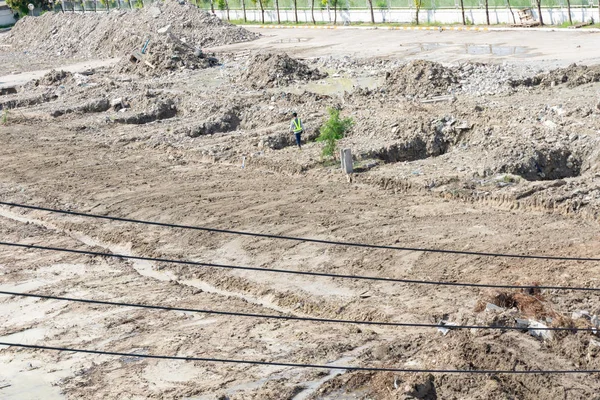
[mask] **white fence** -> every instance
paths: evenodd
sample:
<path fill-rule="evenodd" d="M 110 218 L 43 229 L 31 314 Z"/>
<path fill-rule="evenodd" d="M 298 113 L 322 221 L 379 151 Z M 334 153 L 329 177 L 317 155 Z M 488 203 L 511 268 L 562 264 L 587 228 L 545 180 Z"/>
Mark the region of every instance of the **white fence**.
<path fill-rule="evenodd" d="M 438 9 L 436 10 L 421 10 L 419 14 L 419 23 L 429 23 L 450 24 L 462 22 L 461 9 Z M 415 11 L 410 9 L 387 9 L 385 10 L 374 10 L 375 22 L 400 23 L 415 23 Z M 369 9 L 353 10 L 337 10 L 337 23 L 341 25 L 352 22 L 372 22 Z M 568 13 L 566 8 L 542 8 L 542 15 L 545 25 L 559 25 L 568 21 Z M 587 7 L 571 7 L 571 15 L 573 22 L 586 22 L 591 20 L 598 21 L 598 9 Z M 508 9 L 489 9 L 490 24 L 513 24 L 513 16 Z M 486 24 L 486 14 L 484 9 L 465 9 L 465 16 L 472 24 Z M 327 10 L 315 9 L 314 16 L 316 22 L 333 22 L 334 18 L 333 10 Z M 298 10 L 298 17 L 300 23 L 312 23 L 311 10 Z M 246 9 L 246 17 L 248 21 L 261 21 L 261 10 Z M 295 15 L 294 10 L 280 10 L 280 21 L 295 21 Z M 265 23 L 272 23 L 277 22 L 277 14 L 275 10 L 265 10 Z M 229 10 L 230 19 L 243 20 L 243 10 Z M 227 11 L 215 10 L 216 15 L 223 19 L 227 18 Z M 514 17 L 518 24 L 519 20 L 517 9 L 513 9 Z M 532 9 L 533 16 L 538 21 L 537 10 Z"/>

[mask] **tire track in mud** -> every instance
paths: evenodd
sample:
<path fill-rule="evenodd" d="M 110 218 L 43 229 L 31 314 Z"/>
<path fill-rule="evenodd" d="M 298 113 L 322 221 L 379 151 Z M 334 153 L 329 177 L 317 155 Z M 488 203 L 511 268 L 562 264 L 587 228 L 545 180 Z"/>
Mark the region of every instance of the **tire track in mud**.
<path fill-rule="evenodd" d="M 311 316 L 303 313 L 299 314 L 293 310 L 281 307 L 266 299 L 255 297 L 242 293 L 223 290 L 199 279 L 179 279 L 173 272 L 154 269 L 154 263 L 144 260 L 130 260 L 132 267 L 139 275 L 163 282 L 175 281 L 180 284 L 200 289 L 208 293 L 215 294 L 226 297 L 233 297 L 264 308 L 293 315 Z M 340 375 L 344 374 L 347 370 L 331 369 L 327 375 L 308 381 L 302 381 L 302 377 L 305 373 L 304 369 L 292 368 L 284 372 L 269 375 L 258 380 L 235 385 L 225 390 L 228 396 L 249 390 L 258 389 L 267 382 L 279 379 L 293 380 L 300 377 L 298 385 L 302 387 L 301 391 L 294 396 L 292 400 L 307 400 L 316 393 L 322 385 Z M 0 208 L 0 216 L 17 222 L 33 224 L 68 236 L 88 246 L 95 247 L 100 247 L 116 254 L 121 254 L 131 256 L 137 256 L 131 250 L 131 245 L 105 243 L 81 232 L 69 231 L 61 228 L 53 223 L 11 212 Z M 331 366 L 346 365 L 358 358 L 367 351 L 378 344 L 378 340 L 371 339 L 362 345 L 343 353 L 335 360 L 326 364 Z M 212 395 L 193 397 L 198 400 L 213 399 Z"/>
<path fill-rule="evenodd" d="M 417 195 L 423 195 L 465 203 L 478 204 L 502 210 L 513 210 L 526 213 L 531 212 L 542 212 L 552 215 L 556 215 L 592 221 L 598 221 L 600 217 L 600 211 L 589 207 L 581 207 L 574 197 L 563 196 L 558 200 L 550 196 L 544 197 L 546 190 L 560 186 L 565 182 L 561 180 L 549 181 L 545 184 L 531 187 L 524 191 L 512 193 L 499 192 L 493 193 L 484 190 L 476 191 L 453 190 L 449 189 L 438 191 L 433 190 L 418 182 L 412 182 L 408 180 L 372 174 L 367 173 L 363 174 L 353 174 L 348 178 L 350 183 L 363 184 L 396 194 L 401 193 Z M 309 173 L 318 166 L 309 164 L 284 163 L 259 157 L 245 160 L 244 168 L 250 168 L 278 173 L 287 176 Z M 202 160 L 209 163 L 217 163 L 238 167 L 242 164 L 231 159 L 213 159 Z M 340 175 L 340 180 L 345 179 Z"/>
<path fill-rule="evenodd" d="M 252 304 L 268 309 L 283 313 L 296 314 L 293 310 L 281 307 L 266 299 L 252 296 L 242 293 L 224 290 L 220 289 L 205 281 L 198 279 L 186 279 L 180 280 L 176 275 L 169 271 L 161 271 L 154 269 L 154 263 L 144 260 L 130 260 L 132 266 L 136 272 L 142 276 L 154 279 L 160 281 L 175 281 L 180 284 L 200 289 L 206 292 L 226 297 L 232 297 L 240 299 Z M 17 214 L 6 210 L 0 209 L 0 216 L 16 221 L 24 223 L 31 223 L 52 230 L 62 233 L 88 246 L 95 247 L 100 247 L 116 254 L 121 254 L 129 256 L 139 256 L 131 251 L 131 245 L 123 245 L 106 243 L 79 232 L 69 231 L 62 229 L 53 223 Z"/>

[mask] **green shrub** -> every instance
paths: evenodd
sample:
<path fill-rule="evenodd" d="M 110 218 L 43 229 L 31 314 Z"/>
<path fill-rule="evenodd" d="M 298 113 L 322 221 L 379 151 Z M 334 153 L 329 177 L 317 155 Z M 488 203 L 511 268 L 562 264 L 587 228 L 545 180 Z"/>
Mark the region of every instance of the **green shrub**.
<path fill-rule="evenodd" d="M 340 119 L 340 110 L 331 107 L 328 111 L 330 115 L 329 119 L 325 123 L 320 129 L 320 134 L 317 139 L 317 141 L 326 143 L 321 153 L 323 157 L 333 157 L 336 152 L 336 143 L 339 139 L 343 138 L 345 133 L 353 124 L 353 121 L 350 117 L 346 118 Z"/>

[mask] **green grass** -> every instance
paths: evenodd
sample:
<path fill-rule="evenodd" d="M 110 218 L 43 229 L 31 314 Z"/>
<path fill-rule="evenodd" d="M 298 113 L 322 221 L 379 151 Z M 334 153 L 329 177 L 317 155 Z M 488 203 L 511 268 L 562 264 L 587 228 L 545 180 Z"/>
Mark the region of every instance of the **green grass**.
<path fill-rule="evenodd" d="M 12 23 L 14 24 L 0 25 L 0 29 L 5 29 L 13 27 L 16 24 Z"/>

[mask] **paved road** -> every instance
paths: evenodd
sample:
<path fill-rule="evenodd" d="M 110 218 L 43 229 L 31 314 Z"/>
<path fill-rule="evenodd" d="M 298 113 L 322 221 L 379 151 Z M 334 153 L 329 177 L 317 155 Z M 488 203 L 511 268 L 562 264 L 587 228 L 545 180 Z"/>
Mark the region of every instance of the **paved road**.
<path fill-rule="evenodd" d="M 291 29 L 271 29 L 249 28 L 264 35 L 258 41 L 219 47 L 212 50 L 218 51 L 261 50 L 284 51 L 295 57 L 340 56 L 346 55 L 356 57 L 396 57 L 410 59 L 427 59 L 440 62 L 475 61 L 508 61 L 549 66 L 561 66 L 576 63 L 595 64 L 600 63 L 600 33 L 581 30 L 562 30 L 551 32 L 530 31 L 486 32 L 420 31 L 401 31 L 346 29 L 341 30 Z"/>

